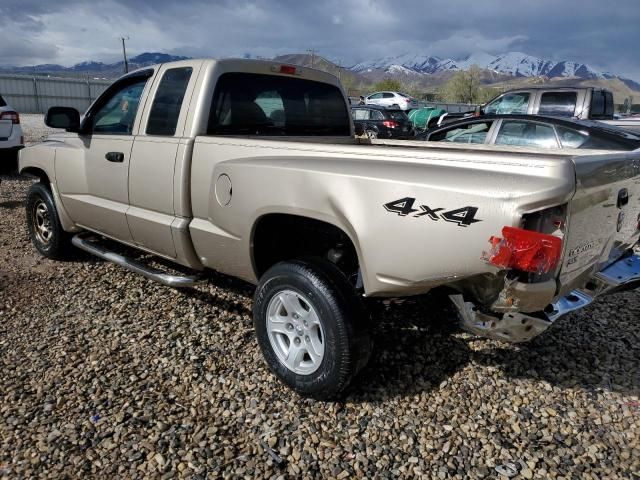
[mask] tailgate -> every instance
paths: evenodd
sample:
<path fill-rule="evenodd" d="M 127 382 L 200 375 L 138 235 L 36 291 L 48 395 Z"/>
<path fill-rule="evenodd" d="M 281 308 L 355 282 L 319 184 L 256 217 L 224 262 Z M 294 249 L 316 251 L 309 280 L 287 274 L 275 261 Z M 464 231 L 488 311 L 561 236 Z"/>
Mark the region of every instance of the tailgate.
<path fill-rule="evenodd" d="M 559 279 L 563 294 L 584 282 L 586 278 L 601 270 L 621 256 L 639 240 L 640 204 L 640 152 L 608 152 L 600 154 L 573 157 L 576 170 L 576 192 L 570 203 L 567 233 L 564 242 L 564 256 Z"/>
<path fill-rule="evenodd" d="M 13 126 L 13 124 L 11 120 L 0 120 L 0 139 L 6 139 L 10 137 L 12 132 Z"/>

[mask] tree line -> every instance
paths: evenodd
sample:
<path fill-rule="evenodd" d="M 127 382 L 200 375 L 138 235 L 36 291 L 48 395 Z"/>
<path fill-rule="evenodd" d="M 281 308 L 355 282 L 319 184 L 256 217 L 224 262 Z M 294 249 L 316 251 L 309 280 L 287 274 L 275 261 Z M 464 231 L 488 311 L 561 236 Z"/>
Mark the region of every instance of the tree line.
<path fill-rule="evenodd" d="M 451 78 L 441 86 L 432 94 L 433 100 L 450 103 L 463 103 L 478 104 L 485 103 L 500 93 L 498 89 L 483 85 L 481 81 L 481 69 L 475 65 L 467 70 L 455 72 Z M 366 85 L 358 82 L 354 76 L 343 75 L 341 80 L 346 91 L 400 91 L 420 100 L 425 99 L 425 87 L 416 81 L 404 81 L 394 78 L 386 78 L 374 84 Z"/>

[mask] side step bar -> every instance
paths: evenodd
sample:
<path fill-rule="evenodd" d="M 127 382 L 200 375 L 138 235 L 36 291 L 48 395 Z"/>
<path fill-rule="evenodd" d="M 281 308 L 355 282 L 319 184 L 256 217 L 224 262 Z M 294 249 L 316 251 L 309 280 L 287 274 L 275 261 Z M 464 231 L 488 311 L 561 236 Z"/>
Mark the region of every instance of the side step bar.
<path fill-rule="evenodd" d="M 91 254 L 103 259 L 114 263 L 131 271 L 139 274 L 147 278 L 169 287 L 178 288 L 190 287 L 205 280 L 199 275 L 194 275 L 190 276 L 172 275 L 153 268 L 137 261 L 116 253 L 83 237 L 82 234 L 77 234 L 72 239 L 72 244 L 77 247 Z"/>

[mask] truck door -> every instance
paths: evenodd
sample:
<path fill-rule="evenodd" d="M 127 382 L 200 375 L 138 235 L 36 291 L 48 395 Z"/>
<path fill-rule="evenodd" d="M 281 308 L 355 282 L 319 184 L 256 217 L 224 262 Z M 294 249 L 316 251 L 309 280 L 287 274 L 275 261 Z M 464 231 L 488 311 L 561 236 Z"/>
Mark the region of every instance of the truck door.
<path fill-rule="evenodd" d="M 91 230 L 129 243 L 132 239 L 125 215 L 129 203 L 128 180 L 130 159 L 139 104 L 153 71 L 149 69 L 124 77 L 109 87 L 90 108 L 85 116 L 80 133 L 65 140 L 65 147 L 59 148 L 55 165 L 57 184 L 63 205 L 76 224 Z"/>
<path fill-rule="evenodd" d="M 188 208 L 189 200 L 183 194 L 187 194 L 190 180 L 188 169 L 190 164 L 191 140 L 183 136 L 189 104 L 197 76 L 192 61 L 184 66 L 172 64 L 171 68 L 161 67 L 149 95 L 150 101 L 146 103 L 139 132 L 133 144 L 129 174 L 129 208 L 126 214 L 127 220 L 134 242 L 141 247 L 171 258 L 176 258 L 176 244 L 173 236 L 179 236 L 187 223 L 184 219 L 191 216 Z"/>

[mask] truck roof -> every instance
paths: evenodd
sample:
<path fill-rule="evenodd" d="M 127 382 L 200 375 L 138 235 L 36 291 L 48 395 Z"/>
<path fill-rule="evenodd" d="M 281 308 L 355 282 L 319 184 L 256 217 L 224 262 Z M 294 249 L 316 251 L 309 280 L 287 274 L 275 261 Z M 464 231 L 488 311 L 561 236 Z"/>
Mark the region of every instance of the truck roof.
<path fill-rule="evenodd" d="M 220 67 L 225 72 L 235 72 L 289 76 L 293 76 L 298 78 L 329 83 L 341 87 L 341 83 L 337 76 L 324 71 L 308 67 L 270 60 L 250 59 L 228 58 L 221 59 L 211 58 L 196 58 L 192 59 L 182 60 L 172 62 L 168 62 L 146 66 L 131 72 L 129 74 L 150 69 L 158 69 L 160 66 L 175 65 L 175 67 L 193 65 L 199 63 L 206 68 Z M 283 66 L 295 69 L 292 73 L 290 69 L 281 70 Z"/>

